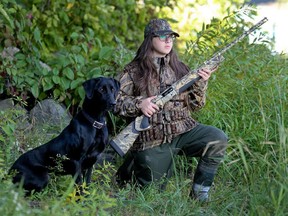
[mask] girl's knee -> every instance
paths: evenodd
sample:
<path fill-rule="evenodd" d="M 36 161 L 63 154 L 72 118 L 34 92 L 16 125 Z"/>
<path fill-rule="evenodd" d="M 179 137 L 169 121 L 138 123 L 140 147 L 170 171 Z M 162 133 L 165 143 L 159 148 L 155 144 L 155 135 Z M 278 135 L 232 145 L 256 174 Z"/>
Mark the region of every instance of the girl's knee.
<path fill-rule="evenodd" d="M 212 126 L 211 125 L 210 135 L 213 140 L 218 141 L 219 141 L 224 144 L 227 144 L 228 141 L 228 137 L 225 132 L 220 129 Z"/>

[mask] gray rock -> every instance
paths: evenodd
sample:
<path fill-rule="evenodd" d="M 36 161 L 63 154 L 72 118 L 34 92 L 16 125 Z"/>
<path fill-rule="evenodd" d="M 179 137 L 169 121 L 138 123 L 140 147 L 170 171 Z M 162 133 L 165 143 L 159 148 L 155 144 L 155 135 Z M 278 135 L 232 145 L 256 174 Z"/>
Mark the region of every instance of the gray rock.
<path fill-rule="evenodd" d="M 57 126 L 64 127 L 69 124 L 72 118 L 71 114 L 69 113 L 63 105 L 57 102 L 52 99 L 45 99 L 37 104 L 30 112 L 30 118 L 33 125 L 37 125 L 37 126 L 45 124 L 53 125 Z"/>
<path fill-rule="evenodd" d="M 14 108 L 14 103 L 12 98 L 8 98 L 10 99 L 0 100 L 0 111 L 5 111 L 5 110 Z"/>

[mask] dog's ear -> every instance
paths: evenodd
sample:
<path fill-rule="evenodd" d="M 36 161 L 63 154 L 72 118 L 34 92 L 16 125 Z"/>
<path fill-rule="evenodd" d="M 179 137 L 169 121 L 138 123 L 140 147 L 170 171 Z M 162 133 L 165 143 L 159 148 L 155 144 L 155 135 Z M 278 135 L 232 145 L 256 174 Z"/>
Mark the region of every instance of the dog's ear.
<path fill-rule="evenodd" d="M 102 78 L 95 78 L 88 80 L 83 83 L 83 85 L 86 95 L 88 99 L 92 99 L 93 95 L 94 95 L 95 85 L 97 85 L 97 84 L 100 80 Z"/>
<path fill-rule="evenodd" d="M 110 79 L 113 79 L 114 85 L 116 89 L 117 93 L 120 89 L 120 82 L 117 80 L 113 78 Z"/>

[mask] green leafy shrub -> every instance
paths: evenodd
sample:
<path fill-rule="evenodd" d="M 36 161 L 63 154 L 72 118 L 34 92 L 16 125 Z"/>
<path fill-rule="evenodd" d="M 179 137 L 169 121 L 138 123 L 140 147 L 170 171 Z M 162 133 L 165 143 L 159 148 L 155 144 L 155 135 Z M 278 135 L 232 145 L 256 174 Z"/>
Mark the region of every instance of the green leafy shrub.
<path fill-rule="evenodd" d="M 127 61 L 131 59 L 132 53 L 122 46 L 124 42 L 126 47 L 134 46 L 144 37 L 135 30 L 141 28 L 146 24 L 147 17 L 151 16 L 155 11 L 154 7 L 160 5 L 166 6 L 165 0 L 147 4 L 147 7 L 142 7 L 138 0 L 127 3 L 123 1 L 102 1 L 98 0 L 90 1 L 42 1 L 34 0 L 30 1 L 24 0 L 19 1 L 11 0 L 4 0 L 0 5 L 0 46 L 3 50 L 0 60 L 0 93 L 1 97 L 20 96 L 24 101 L 29 101 L 28 106 L 32 107 L 36 101 L 51 97 L 65 103 L 73 114 L 85 96 L 82 86 L 83 81 L 98 76 L 115 76 Z M 129 22 L 125 22 L 129 17 Z"/>

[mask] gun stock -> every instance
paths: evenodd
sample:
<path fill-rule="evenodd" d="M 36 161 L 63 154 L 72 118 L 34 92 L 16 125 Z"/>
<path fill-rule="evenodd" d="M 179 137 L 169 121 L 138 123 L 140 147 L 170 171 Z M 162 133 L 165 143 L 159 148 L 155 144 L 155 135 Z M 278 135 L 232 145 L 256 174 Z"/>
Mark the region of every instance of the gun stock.
<path fill-rule="evenodd" d="M 135 129 L 135 121 L 133 121 L 125 128 L 115 137 L 110 142 L 111 147 L 122 157 L 126 154 L 137 138 L 140 132 Z"/>
<path fill-rule="evenodd" d="M 229 49 L 263 24 L 269 20 L 265 17 L 260 21 L 248 30 L 244 32 L 238 37 L 233 41 L 217 52 L 208 60 L 203 63 L 200 67 L 191 71 L 173 84 L 173 85 L 165 90 L 152 101 L 161 108 L 163 107 L 165 103 L 172 99 L 175 95 L 179 94 L 184 91 L 191 86 L 197 81 L 202 78 L 196 73 L 203 68 L 207 68 L 211 69 L 218 66 L 225 58 L 221 55 Z M 126 154 L 133 144 L 139 135 L 140 131 L 146 130 L 150 128 L 149 118 L 143 115 L 138 117 L 132 122 L 115 137 L 110 141 L 110 144 L 118 154 L 122 157 Z"/>
<path fill-rule="evenodd" d="M 147 130 L 150 126 L 149 122 L 149 118 L 143 115 L 138 117 L 122 130 L 118 135 L 113 138 L 110 142 L 111 147 L 122 157 L 124 156 L 131 147 L 137 138 L 139 134 L 140 131 Z"/>

